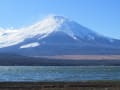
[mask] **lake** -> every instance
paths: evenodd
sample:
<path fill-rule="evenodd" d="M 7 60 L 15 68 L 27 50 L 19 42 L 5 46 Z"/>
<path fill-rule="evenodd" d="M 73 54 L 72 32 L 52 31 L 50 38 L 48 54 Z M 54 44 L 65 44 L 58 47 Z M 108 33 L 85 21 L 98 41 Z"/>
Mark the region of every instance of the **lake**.
<path fill-rule="evenodd" d="M 120 80 L 120 66 L 0 66 L 0 82 L 15 81 L 17 82 L 22 81 L 26 82 L 31 81 L 35 82 L 42 81 L 40 82 L 45 81 L 43 82 L 52 81 L 67 81 L 65 82 L 70 81 L 80 81 L 97 80 Z"/>

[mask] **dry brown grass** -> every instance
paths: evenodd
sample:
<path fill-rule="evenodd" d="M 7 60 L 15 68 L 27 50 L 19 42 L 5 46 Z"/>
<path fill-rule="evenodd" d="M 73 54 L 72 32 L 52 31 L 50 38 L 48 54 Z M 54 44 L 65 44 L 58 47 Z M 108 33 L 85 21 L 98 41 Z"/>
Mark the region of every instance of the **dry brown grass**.
<path fill-rule="evenodd" d="M 10 82 L 2 83 L 1 81 L 0 86 L 0 90 L 120 90 L 120 82 L 118 81 L 111 81 L 103 82 L 105 81 L 98 82 L 100 81 L 96 81 L 94 82 L 35 82 L 37 83 L 33 82 Z"/>
<path fill-rule="evenodd" d="M 71 60 L 120 60 L 120 55 L 61 55 L 57 56 L 44 56 L 44 58 L 56 59 L 60 59 Z"/>

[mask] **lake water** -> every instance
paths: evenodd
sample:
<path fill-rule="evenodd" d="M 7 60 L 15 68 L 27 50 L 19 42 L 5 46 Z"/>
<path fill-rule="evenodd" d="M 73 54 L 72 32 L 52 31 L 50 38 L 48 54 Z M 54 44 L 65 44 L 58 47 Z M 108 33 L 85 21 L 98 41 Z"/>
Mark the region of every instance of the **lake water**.
<path fill-rule="evenodd" d="M 0 82 L 7 81 L 25 81 L 23 82 L 30 81 L 35 81 L 33 82 L 42 81 L 79 81 L 96 80 L 120 80 L 120 66 L 0 66 Z"/>

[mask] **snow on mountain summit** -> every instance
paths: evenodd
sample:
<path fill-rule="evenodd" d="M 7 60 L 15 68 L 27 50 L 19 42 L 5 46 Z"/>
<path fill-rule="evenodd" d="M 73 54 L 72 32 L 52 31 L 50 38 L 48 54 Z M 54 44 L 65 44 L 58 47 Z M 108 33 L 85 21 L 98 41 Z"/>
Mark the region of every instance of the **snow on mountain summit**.
<path fill-rule="evenodd" d="M 23 28 L 16 30 L 0 30 L 0 48 L 7 47 L 9 46 L 18 44 L 22 42 L 26 39 L 31 38 L 37 35 L 42 36 L 40 37 L 41 39 L 44 38 L 57 29 L 59 26 L 63 21 L 63 19 L 60 20 L 60 16 L 58 21 L 58 17 L 48 16 L 50 17 L 48 17 L 45 19 L 35 24 L 28 27 Z"/>
<path fill-rule="evenodd" d="M 2 48 L 15 45 L 19 44 L 25 41 L 25 40 L 34 38 L 38 40 L 39 40 L 43 39 L 47 37 L 53 33 L 57 32 L 61 32 L 67 35 L 75 40 L 78 40 L 79 38 L 84 39 L 84 38 L 88 38 L 88 40 L 93 40 L 99 35 L 94 32 L 88 29 L 73 21 L 68 19 L 61 16 L 48 16 L 48 17 L 39 22 L 36 23 L 30 26 L 22 28 L 15 30 L 17 29 L 10 30 L 6 30 L 0 29 L 0 48 Z"/>

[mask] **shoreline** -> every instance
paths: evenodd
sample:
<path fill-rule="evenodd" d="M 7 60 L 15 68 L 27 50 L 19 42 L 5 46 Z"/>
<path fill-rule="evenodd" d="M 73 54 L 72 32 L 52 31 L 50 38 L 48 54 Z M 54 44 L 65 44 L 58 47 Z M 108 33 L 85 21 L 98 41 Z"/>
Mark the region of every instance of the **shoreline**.
<path fill-rule="evenodd" d="M 0 90 L 120 90 L 120 81 L 88 81 L 82 82 L 82 81 L 80 82 L 0 82 Z"/>

